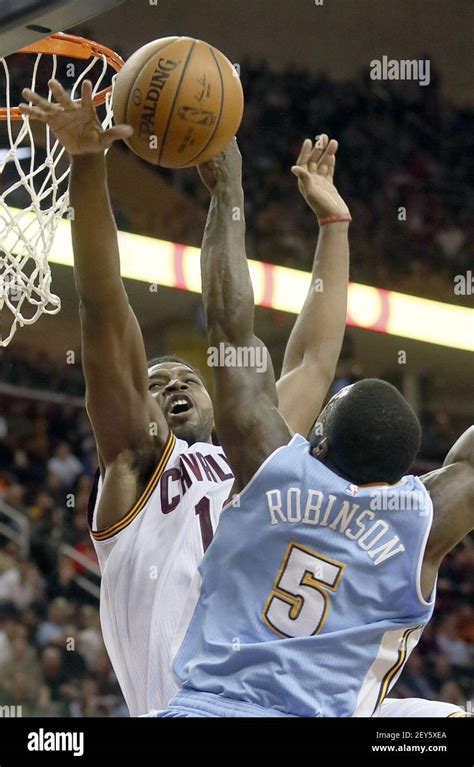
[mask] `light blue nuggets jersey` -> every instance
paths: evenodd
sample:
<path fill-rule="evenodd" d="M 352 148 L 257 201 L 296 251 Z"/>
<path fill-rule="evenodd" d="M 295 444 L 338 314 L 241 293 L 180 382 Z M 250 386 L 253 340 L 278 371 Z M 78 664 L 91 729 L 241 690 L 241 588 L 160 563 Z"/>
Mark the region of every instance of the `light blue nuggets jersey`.
<path fill-rule="evenodd" d="M 222 513 L 214 539 L 200 565 L 196 600 L 186 608 L 188 613 L 195 608 L 175 659 L 174 670 L 184 688 L 169 704 L 185 716 L 187 711 L 206 716 L 372 716 L 395 682 L 433 612 L 434 594 L 427 603 L 420 592 L 420 570 L 433 515 L 431 501 L 420 479 L 407 475 L 396 486 L 353 486 L 310 455 L 310 443 L 296 434 L 289 444 L 272 453 L 242 493 Z"/>

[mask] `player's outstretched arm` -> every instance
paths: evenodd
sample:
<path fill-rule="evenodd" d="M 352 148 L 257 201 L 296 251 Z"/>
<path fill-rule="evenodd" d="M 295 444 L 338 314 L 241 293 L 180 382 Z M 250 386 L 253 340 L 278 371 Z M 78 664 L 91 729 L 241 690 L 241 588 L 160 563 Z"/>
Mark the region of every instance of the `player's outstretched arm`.
<path fill-rule="evenodd" d="M 47 123 L 71 158 L 70 200 L 74 213 L 72 217 L 72 235 L 74 254 L 74 272 L 80 303 L 83 366 L 87 385 L 87 406 L 93 427 L 103 468 L 111 465 L 119 455 L 140 450 L 147 446 L 152 450 L 166 440 L 169 431 L 165 419 L 149 393 L 145 349 L 140 329 L 129 303 L 121 277 L 117 233 L 108 193 L 104 152 L 115 140 L 129 136 L 133 129 L 123 125 L 104 131 L 97 117 L 92 98 L 92 85 L 88 80 L 83 83 L 80 103 L 74 103 L 59 83 L 53 80 L 49 84 L 55 101 L 49 101 L 27 89 L 22 93 L 31 103 L 20 106 L 23 114 Z M 155 432 L 149 428 L 150 420 L 158 423 Z"/>
<path fill-rule="evenodd" d="M 434 509 L 434 519 L 427 546 L 423 569 L 434 576 L 444 556 L 474 528 L 474 426 L 470 426 L 457 441 L 449 452 L 441 468 L 425 475 L 421 479 L 430 494 Z"/>
<path fill-rule="evenodd" d="M 347 309 L 347 292 L 349 276 L 349 249 L 348 232 L 350 217 L 349 209 L 335 187 L 333 182 L 338 142 L 323 133 L 314 144 L 307 138 L 303 143 L 300 154 L 292 171 L 297 177 L 300 192 L 315 215 L 320 227 L 318 242 L 314 260 L 309 290 L 302 309 L 292 331 L 286 349 L 281 376 L 277 384 L 279 410 L 293 430 L 306 436 L 320 411 L 325 397 L 334 376 L 344 337 Z"/>
<path fill-rule="evenodd" d="M 217 432 L 236 478 L 236 490 L 242 489 L 266 458 L 278 447 L 288 442 L 291 432 L 277 410 L 277 399 L 274 375 L 270 356 L 265 346 L 254 334 L 254 298 L 245 249 L 244 200 L 241 181 L 241 157 L 235 138 L 218 157 L 200 168 L 201 177 L 211 192 L 211 202 L 201 252 L 201 269 L 209 348 L 208 353 L 214 379 L 214 403 Z"/>

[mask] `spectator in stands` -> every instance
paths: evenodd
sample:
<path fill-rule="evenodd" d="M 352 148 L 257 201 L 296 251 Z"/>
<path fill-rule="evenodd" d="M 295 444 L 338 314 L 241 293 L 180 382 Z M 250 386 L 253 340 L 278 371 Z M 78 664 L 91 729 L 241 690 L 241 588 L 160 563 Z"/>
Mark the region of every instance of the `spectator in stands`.
<path fill-rule="evenodd" d="M 20 614 L 13 604 L 8 603 L 0 603 L 0 666 L 9 662 L 12 657 L 12 648 L 13 642 L 21 633 Z"/>
<path fill-rule="evenodd" d="M 3 690 L 13 690 L 15 679 L 18 675 L 22 675 L 25 679 L 27 683 L 30 698 L 34 699 L 42 681 L 42 676 L 39 661 L 35 649 L 30 645 L 25 637 L 18 636 L 11 642 L 11 656 L 7 662 L 0 665 L 0 678 Z"/>
<path fill-rule="evenodd" d="M 100 619 L 99 610 L 91 605 L 85 605 L 80 609 L 79 616 L 79 624 L 81 628 L 78 640 L 78 649 L 84 658 L 89 670 L 92 670 L 96 663 L 104 654 L 105 650 L 100 627 Z"/>
<path fill-rule="evenodd" d="M 462 638 L 460 631 L 461 627 L 461 614 L 454 612 L 444 617 L 438 630 L 437 639 L 438 646 L 444 654 L 448 662 L 456 666 L 470 666 L 474 659 L 474 655 L 472 646 Z"/>
<path fill-rule="evenodd" d="M 440 410 L 430 417 L 423 430 L 423 440 L 422 449 L 425 456 L 437 462 L 442 462 L 455 441 L 455 434 L 449 414 L 445 410 Z"/>
<path fill-rule="evenodd" d="M 68 711 L 67 707 L 69 702 L 74 696 L 74 681 L 64 668 L 64 659 L 62 651 L 54 645 L 50 645 L 43 648 L 41 652 L 41 667 L 44 679 L 49 691 L 50 701 L 62 703 L 63 715 L 67 715 Z"/>
<path fill-rule="evenodd" d="M 56 504 L 62 506 L 65 504 L 65 491 L 60 476 L 52 470 L 47 472 L 45 481 L 44 488 L 51 496 Z"/>
<path fill-rule="evenodd" d="M 40 624 L 36 638 L 37 644 L 41 647 L 48 645 L 54 644 L 60 647 L 64 647 L 66 643 L 67 631 L 67 626 L 72 614 L 72 606 L 62 597 L 58 597 L 49 604 L 47 615 L 47 619 Z"/>
<path fill-rule="evenodd" d="M 109 711 L 104 709 L 101 703 L 100 692 L 98 682 L 92 678 L 86 678 L 81 681 L 79 687 L 78 694 L 75 700 L 71 704 L 71 715 L 75 717 L 97 717 L 109 715 Z"/>
<path fill-rule="evenodd" d="M 73 601 L 79 603 L 89 600 L 89 595 L 85 594 L 83 589 L 79 586 L 76 580 L 77 571 L 74 563 L 67 555 L 60 555 L 57 562 L 57 566 L 52 570 L 48 579 L 47 588 L 48 598 L 53 599 L 61 597 L 69 601 Z"/>
<path fill-rule="evenodd" d="M 455 671 L 450 664 L 446 656 L 442 655 L 437 655 L 434 660 L 433 668 L 429 677 L 430 682 L 436 690 L 436 699 L 466 707 L 467 697 L 457 680 Z"/>
<path fill-rule="evenodd" d="M 19 550 L 17 545 L 14 541 L 7 539 L 4 544 L 0 540 L 0 575 L 10 568 L 14 567 L 19 555 Z"/>
<path fill-rule="evenodd" d="M 50 581 L 54 577 L 57 565 L 59 549 L 66 539 L 66 518 L 65 510 L 59 506 L 52 506 L 43 510 L 41 520 L 32 526 L 30 547 L 32 555 L 35 559 L 41 572 L 47 580 L 48 586 L 48 594 L 50 591 Z M 50 498 L 49 494 L 43 493 L 43 496 Z"/>
<path fill-rule="evenodd" d="M 26 513 L 27 510 L 24 503 L 26 492 L 26 487 L 16 482 L 14 482 L 7 487 L 3 494 L 4 501 L 13 509 L 22 513 Z"/>
<path fill-rule="evenodd" d="M 33 562 L 26 558 L 20 558 L 17 564 L 4 572 L 0 577 L 0 601 L 10 601 L 20 610 L 21 610 L 42 599 L 44 592 L 44 584 L 37 567 Z"/>
<path fill-rule="evenodd" d="M 59 443 L 54 452 L 54 456 L 47 462 L 48 470 L 58 477 L 63 488 L 67 490 L 71 489 L 78 476 L 82 470 L 82 465 L 78 458 L 72 452 L 69 444 L 63 441 Z"/>
<path fill-rule="evenodd" d="M 22 672 L 16 672 L 7 682 L 0 683 L 0 691 L 2 699 L 2 705 L 7 705 L 16 708 L 15 716 L 33 716 L 37 715 L 36 704 L 38 693 L 38 687 L 35 688 L 26 674 Z"/>

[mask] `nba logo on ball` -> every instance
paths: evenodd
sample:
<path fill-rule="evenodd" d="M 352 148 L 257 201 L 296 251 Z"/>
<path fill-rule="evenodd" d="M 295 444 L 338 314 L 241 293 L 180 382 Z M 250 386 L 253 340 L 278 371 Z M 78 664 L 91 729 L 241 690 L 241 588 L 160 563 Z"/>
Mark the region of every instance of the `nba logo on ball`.
<path fill-rule="evenodd" d="M 220 152 L 231 140 L 239 128 L 243 113 L 243 95 L 241 83 L 232 64 L 220 51 L 204 42 L 187 37 L 168 37 L 148 43 L 133 54 L 116 77 L 113 95 L 113 109 L 115 124 L 128 123 L 134 128 L 134 134 L 125 141 L 133 151 L 148 162 L 168 168 L 188 167 L 206 162 Z"/>
<path fill-rule="evenodd" d="M 179 109 L 178 116 L 182 119 L 197 124 L 203 124 L 207 126 L 211 126 L 216 122 L 216 117 L 213 113 L 191 107 L 184 106 Z"/>

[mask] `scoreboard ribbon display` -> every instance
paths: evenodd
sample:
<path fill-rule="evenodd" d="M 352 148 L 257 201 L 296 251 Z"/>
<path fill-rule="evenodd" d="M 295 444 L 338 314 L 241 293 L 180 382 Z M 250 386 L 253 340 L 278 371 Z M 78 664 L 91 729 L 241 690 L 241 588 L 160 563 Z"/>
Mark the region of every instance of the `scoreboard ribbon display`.
<path fill-rule="evenodd" d="M 356 283 L 349 285 L 347 323 L 351 326 L 462 350 L 474 351 L 474 310 L 468 308 Z M 126 232 L 119 232 L 122 277 L 197 293 L 201 292 L 199 249 Z M 295 314 L 299 314 L 309 287 L 311 274 L 300 270 L 249 260 L 249 265 L 255 296 L 256 305 Z M 71 266 L 73 261 L 69 222 L 62 220 L 58 229 L 49 262 Z"/>

